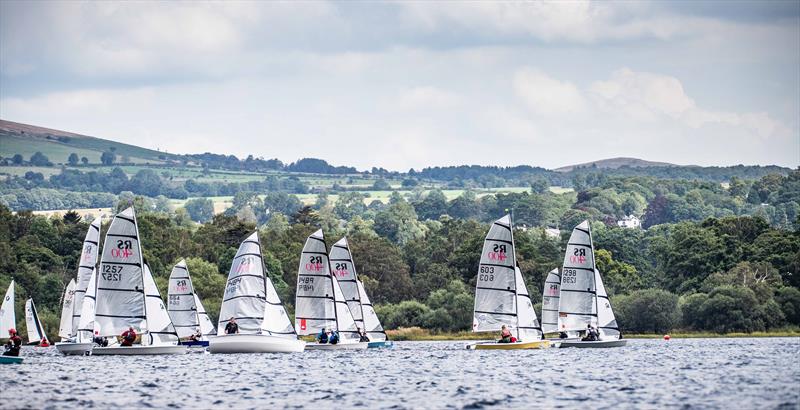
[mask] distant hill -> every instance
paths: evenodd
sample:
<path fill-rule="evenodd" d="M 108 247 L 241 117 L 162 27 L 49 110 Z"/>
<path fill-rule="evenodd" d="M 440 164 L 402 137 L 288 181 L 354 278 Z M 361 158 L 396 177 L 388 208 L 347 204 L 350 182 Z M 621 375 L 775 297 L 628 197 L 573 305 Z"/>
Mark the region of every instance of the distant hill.
<path fill-rule="evenodd" d="M 3 120 L 0 120 L 0 156 L 6 158 L 12 157 L 16 154 L 20 154 L 27 160 L 36 152 L 42 152 L 53 164 L 64 164 L 68 162 L 68 158 L 71 153 L 76 153 L 79 157 L 86 157 L 92 165 L 100 163 L 100 157 L 103 152 L 113 149 L 120 163 L 124 156 L 128 163 L 143 164 L 161 164 L 169 160 L 179 160 L 178 156 L 114 141 L 57 130 Z"/>
<path fill-rule="evenodd" d="M 577 168 L 617 169 L 625 166 L 637 168 L 650 167 L 676 167 L 680 165 L 670 163 L 649 161 L 635 158 L 623 157 L 616 157 L 618 158 L 613 158 L 566 166 L 554 169 L 557 172 L 570 172 Z"/>

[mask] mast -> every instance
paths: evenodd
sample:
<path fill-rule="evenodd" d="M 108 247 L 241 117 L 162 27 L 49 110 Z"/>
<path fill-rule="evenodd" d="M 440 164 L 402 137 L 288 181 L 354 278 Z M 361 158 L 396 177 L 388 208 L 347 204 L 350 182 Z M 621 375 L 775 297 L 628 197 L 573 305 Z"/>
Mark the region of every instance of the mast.
<path fill-rule="evenodd" d="M 511 237 L 511 241 L 513 264 L 515 270 L 514 275 L 514 287 L 515 297 L 514 301 L 516 326 L 515 327 L 517 335 L 517 340 L 521 339 L 520 327 L 519 318 L 519 284 L 517 280 L 516 269 L 519 269 L 518 264 L 516 258 L 516 250 L 514 245 L 513 226 L 513 208 L 511 208 L 509 214 L 509 228 Z"/>

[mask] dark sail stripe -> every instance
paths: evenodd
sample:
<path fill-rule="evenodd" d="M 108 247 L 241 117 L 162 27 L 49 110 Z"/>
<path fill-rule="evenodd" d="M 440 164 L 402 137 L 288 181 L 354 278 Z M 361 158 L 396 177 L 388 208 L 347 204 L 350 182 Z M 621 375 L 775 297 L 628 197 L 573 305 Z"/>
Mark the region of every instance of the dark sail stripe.
<path fill-rule="evenodd" d="M 563 270 L 564 269 L 573 269 L 584 270 L 592 272 L 594 272 L 594 269 L 590 268 L 578 267 L 572 267 L 564 266 Z"/>
<path fill-rule="evenodd" d="M 510 289 L 492 288 L 488 287 L 477 287 L 477 289 L 484 290 L 488 290 L 499 291 L 515 293 L 517 291 Z"/>
<path fill-rule="evenodd" d="M 138 236 L 134 235 L 119 234 L 113 233 L 107 233 L 106 236 L 119 237 L 128 238 L 133 239 L 139 240 Z"/>
<path fill-rule="evenodd" d="M 473 312 L 478 313 L 491 314 L 512 316 L 516 316 L 518 314 L 514 313 L 510 313 L 496 312 L 480 311 L 476 310 Z"/>

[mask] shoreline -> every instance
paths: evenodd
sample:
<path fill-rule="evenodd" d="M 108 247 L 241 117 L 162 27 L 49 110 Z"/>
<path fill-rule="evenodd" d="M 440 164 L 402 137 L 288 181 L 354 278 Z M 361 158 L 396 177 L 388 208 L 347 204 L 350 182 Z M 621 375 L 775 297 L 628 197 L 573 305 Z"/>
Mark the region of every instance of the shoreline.
<path fill-rule="evenodd" d="M 403 328 L 386 331 L 389 340 L 396 341 L 473 341 L 490 340 L 496 337 L 496 332 L 486 332 L 476 333 L 464 331 L 458 332 L 432 332 L 425 329 L 411 327 L 413 328 Z M 800 329 L 792 329 L 777 330 L 746 333 L 737 332 L 721 334 L 710 332 L 677 331 L 673 333 L 659 334 L 637 333 L 623 334 L 624 338 L 629 339 L 661 339 L 667 334 L 673 339 L 706 338 L 757 338 L 780 337 L 800 337 Z"/>

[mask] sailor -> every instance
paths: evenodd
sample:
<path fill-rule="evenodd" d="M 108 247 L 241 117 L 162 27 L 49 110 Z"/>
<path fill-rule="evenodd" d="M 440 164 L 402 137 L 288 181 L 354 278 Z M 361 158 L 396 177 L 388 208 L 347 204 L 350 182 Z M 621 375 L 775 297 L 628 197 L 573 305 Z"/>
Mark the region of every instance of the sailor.
<path fill-rule="evenodd" d="M 132 346 L 137 336 L 136 332 L 135 331 L 132 326 L 131 327 L 120 335 L 122 340 L 120 345 L 124 347 L 128 347 Z"/>
<path fill-rule="evenodd" d="M 108 345 L 108 340 L 105 336 L 100 336 L 98 331 L 95 331 L 95 334 L 93 338 L 93 342 L 99 346 L 102 347 L 107 347 Z"/>
<path fill-rule="evenodd" d="M 49 347 L 50 345 L 46 337 L 43 337 L 39 344 L 39 347 Z"/>
<path fill-rule="evenodd" d="M 197 331 L 193 334 L 188 337 L 189 341 L 197 341 L 201 340 L 202 336 L 202 334 L 200 330 L 198 328 Z"/>
<path fill-rule="evenodd" d="M 231 317 L 226 325 L 225 329 L 225 333 L 229 335 L 234 334 L 238 334 L 239 332 L 238 324 L 236 322 L 234 317 Z"/>
<path fill-rule="evenodd" d="M 330 329 L 324 328 L 323 328 L 317 336 L 316 339 L 318 343 L 323 344 L 328 343 L 329 337 L 331 336 L 331 332 Z"/>
<path fill-rule="evenodd" d="M 586 336 L 581 340 L 586 341 L 598 341 L 599 339 L 599 335 L 596 329 L 590 324 L 587 325 L 587 329 Z"/>
<path fill-rule="evenodd" d="M 370 340 L 365 331 L 360 328 L 358 328 L 359 340 L 359 342 L 369 342 Z"/>
<path fill-rule="evenodd" d="M 338 332 L 333 331 L 332 333 L 329 329 L 328 338 L 328 343 L 331 344 L 337 344 L 339 341 L 339 336 Z"/>
<path fill-rule="evenodd" d="M 512 338 L 513 338 L 512 334 L 506 325 L 502 325 L 501 330 L 500 340 L 498 340 L 498 343 L 512 343 Z"/>
<path fill-rule="evenodd" d="M 8 330 L 9 335 L 9 339 L 5 346 L 5 352 L 2 354 L 5 356 L 19 356 L 20 351 L 22 342 L 15 329 L 12 328 Z"/>

